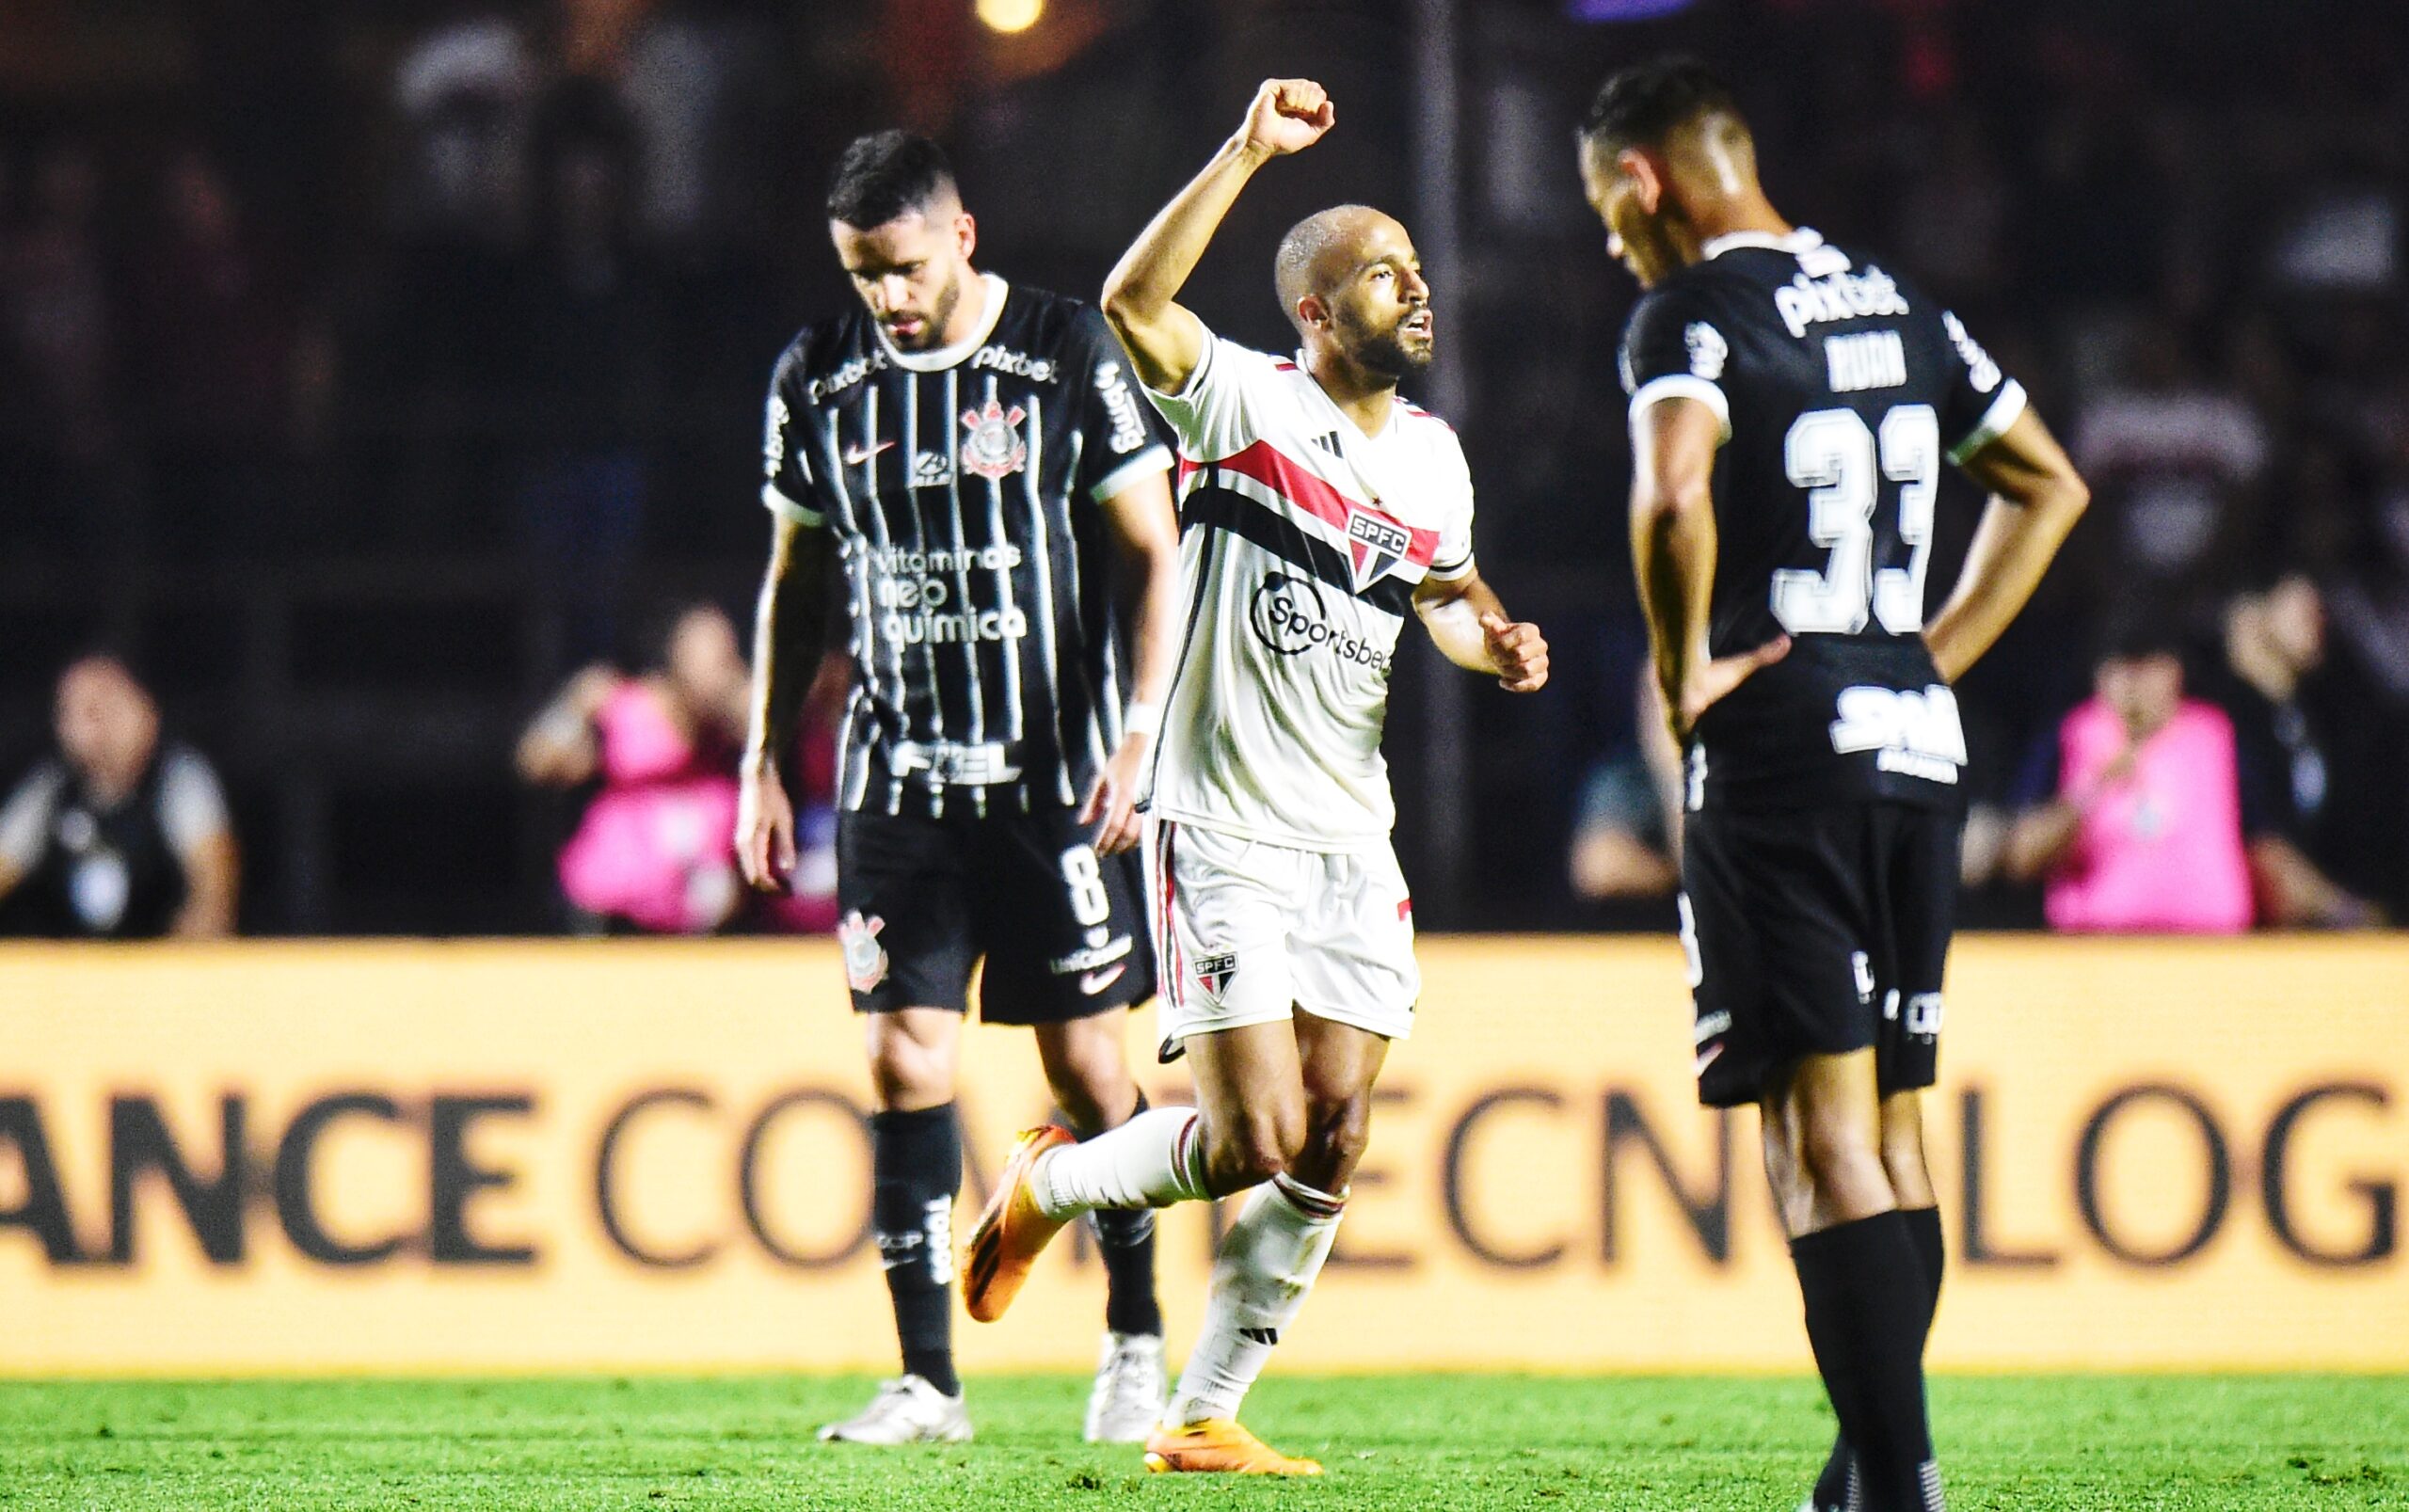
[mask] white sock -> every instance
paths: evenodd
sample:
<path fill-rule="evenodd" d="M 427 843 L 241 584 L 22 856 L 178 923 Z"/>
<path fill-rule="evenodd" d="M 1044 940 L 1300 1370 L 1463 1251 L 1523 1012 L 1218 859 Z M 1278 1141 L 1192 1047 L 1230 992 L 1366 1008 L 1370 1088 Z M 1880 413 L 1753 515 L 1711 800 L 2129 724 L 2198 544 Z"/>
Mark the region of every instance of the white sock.
<path fill-rule="evenodd" d="M 1067 1219 L 1093 1209 L 1137 1209 L 1205 1199 L 1203 1141 L 1199 1112 L 1189 1107 L 1163 1107 L 1145 1110 L 1118 1126 L 1077 1144 L 1057 1148 L 1039 1160 L 1031 1174 L 1031 1190 L 1040 1209 L 1050 1218 Z"/>
<path fill-rule="evenodd" d="M 1162 1421 L 1173 1428 L 1210 1419 L 1235 1418 L 1246 1393 L 1261 1372 L 1283 1331 L 1292 1324 L 1330 1252 L 1343 1211 L 1343 1198 L 1322 1193 L 1283 1175 L 1255 1188 L 1217 1251 L 1203 1329 Z"/>

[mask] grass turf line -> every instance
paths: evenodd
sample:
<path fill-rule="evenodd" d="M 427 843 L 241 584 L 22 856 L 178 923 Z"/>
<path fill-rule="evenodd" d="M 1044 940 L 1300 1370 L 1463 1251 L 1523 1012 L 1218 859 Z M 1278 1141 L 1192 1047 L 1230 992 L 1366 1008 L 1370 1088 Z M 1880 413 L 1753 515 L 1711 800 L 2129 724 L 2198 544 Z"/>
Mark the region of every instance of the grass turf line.
<path fill-rule="evenodd" d="M 1251 1398 L 1248 1421 L 1280 1448 L 1322 1458 L 1331 1472 L 1317 1483 L 1145 1476 L 1135 1451 L 1079 1442 L 1085 1377 L 979 1378 L 969 1383 L 981 1440 L 969 1446 L 897 1452 L 819 1446 L 815 1425 L 859 1409 L 872 1383 L 862 1377 L 176 1383 L 38 1382 L 0 1383 L 0 1508 L 804 1508 L 1078 1512 L 1127 1506 L 1367 1509 L 1612 1508 L 1616 1512 L 1791 1512 L 1819 1463 L 1832 1429 L 1811 1379 L 1390 1376 L 1268 1379 Z M 2139 1512 L 2409 1507 L 2409 1376 L 1940 1377 L 1933 1385 L 1935 1421 L 1953 1508 Z"/>

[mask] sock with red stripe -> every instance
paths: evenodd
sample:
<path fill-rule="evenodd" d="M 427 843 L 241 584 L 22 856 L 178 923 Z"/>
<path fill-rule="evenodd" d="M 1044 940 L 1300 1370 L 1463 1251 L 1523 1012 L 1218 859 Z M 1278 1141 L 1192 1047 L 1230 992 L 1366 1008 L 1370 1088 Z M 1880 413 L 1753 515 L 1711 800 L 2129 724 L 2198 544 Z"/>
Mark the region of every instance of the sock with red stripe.
<path fill-rule="evenodd" d="M 1282 1174 L 1254 1188 L 1217 1251 L 1203 1329 L 1163 1420 L 1170 1427 L 1236 1416 L 1245 1394 L 1262 1370 L 1284 1331 L 1293 1323 L 1331 1250 L 1343 1211 L 1345 1198 L 1321 1192 Z"/>
<path fill-rule="evenodd" d="M 1204 1153 L 1198 1111 L 1190 1107 L 1147 1108 L 1117 1127 L 1075 1145 L 1061 1147 L 1042 1157 L 1031 1175 L 1031 1191 L 1041 1211 L 1052 1218 L 1066 1220 L 1092 1210 L 1150 1208 L 1208 1198 L 1204 1180 Z"/>

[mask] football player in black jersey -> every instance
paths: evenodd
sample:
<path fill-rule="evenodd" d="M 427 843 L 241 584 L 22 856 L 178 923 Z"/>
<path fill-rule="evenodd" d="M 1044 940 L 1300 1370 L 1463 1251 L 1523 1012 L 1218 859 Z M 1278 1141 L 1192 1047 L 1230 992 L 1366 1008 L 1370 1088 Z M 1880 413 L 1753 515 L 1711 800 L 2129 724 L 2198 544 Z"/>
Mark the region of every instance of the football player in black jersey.
<path fill-rule="evenodd" d="M 1646 288 L 1623 340 L 1634 462 L 1630 532 L 1655 671 L 1688 766 L 1681 909 L 1694 992 L 1696 1068 L 1705 1103 L 1761 1107 L 1765 1163 L 1792 1244 L 1811 1343 L 1842 1434 L 1808 1506 L 1924 1512 L 1942 1504 L 1925 1411 L 1922 1358 L 1943 1268 L 1940 1226 L 1922 1151 L 1919 1090 L 1934 1081 L 1943 963 L 1954 914 L 1965 746 L 1950 685 L 1991 645 L 2028 599 L 2087 500 L 2086 488 L 2038 417 L 1954 317 L 1876 263 L 1786 221 L 1760 187 L 1751 134 L 1727 88 L 1699 64 L 1680 58 L 1635 66 L 1605 81 L 1579 132 L 1580 172 L 1612 251 Z M 1939 464 L 1946 456 L 1991 495 L 1954 591 L 1927 624 L 1923 579 Z"/>
<path fill-rule="evenodd" d="M 1167 478 L 1170 464 L 1112 340 L 1093 308 L 972 268 L 976 232 L 942 152 L 928 139 L 888 131 L 859 139 L 844 153 L 827 203 L 833 242 L 860 300 L 843 315 L 802 331 L 778 362 L 768 406 L 765 494 L 774 531 L 757 623 L 753 719 L 741 791 L 739 861 L 755 887 L 781 888 L 795 861 L 794 819 L 778 773 L 840 583 L 854 670 L 838 791 L 840 933 L 854 1008 L 864 1015 L 877 1110 L 872 1119 L 873 1222 L 896 1313 L 905 1370 L 856 1418 L 823 1428 L 822 1438 L 878 1444 L 965 1440 L 972 1433 L 951 1357 L 952 1208 L 963 1170 L 953 1080 L 970 979 L 982 956 L 979 1007 L 986 1021 L 1033 1026 L 1045 1072 L 1067 1122 L 1084 1138 L 1121 1124 L 1145 1106 L 1124 1057 L 1126 1011 L 1154 991 L 1132 809 L 1175 661 L 1179 553 Z M 1142 1440 L 1166 1397 L 1150 1212 L 1099 1215 L 1095 1226 L 1109 1279 L 1108 1329 L 1086 1424 L 1090 1440 Z"/>

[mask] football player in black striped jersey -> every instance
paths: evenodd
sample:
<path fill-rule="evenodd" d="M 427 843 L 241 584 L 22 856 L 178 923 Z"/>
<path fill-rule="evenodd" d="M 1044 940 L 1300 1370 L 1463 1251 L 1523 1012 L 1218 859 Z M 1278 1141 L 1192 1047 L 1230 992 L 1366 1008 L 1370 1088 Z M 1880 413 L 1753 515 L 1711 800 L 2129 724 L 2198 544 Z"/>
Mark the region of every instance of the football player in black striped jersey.
<path fill-rule="evenodd" d="M 1922 1358 L 1938 1290 L 1944 1247 L 1922 1143 L 1920 1090 L 1935 1078 L 1943 962 L 1953 920 L 1965 747 L 1951 684 L 1987 649 L 2024 606 L 2088 498 L 2082 483 L 2024 397 L 1953 315 L 1875 261 L 1782 218 L 1761 188 L 1751 133 L 1728 88 L 1700 64 L 1674 58 L 1628 68 L 1605 81 L 1579 132 L 1580 171 L 1610 248 L 1647 290 L 1629 321 L 1622 355 L 1634 457 L 1630 532 L 1656 676 L 1688 769 L 1682 915 L 1696 1007 L 1694 1051 L 1703 1102 L 1761 1107 L 1765 1163 L 1792 1243 L 1811 1340 L 1842 1434 L 1807 1507 L 1935 1512 L 1942 1498 L 1925 1410 Z M 1953 593 L 1927 622 L 1924 581 L 1939 463 L 1946 457 L 1991 496 Z"/>
<path fill-rule="evenodd" d="M 827 203 L 832 239 L 859 303 L 798 335 L 777 363 L 767 408 L 764 499 L 774 527 L 757 625 L 753 721 L 739 816 L 739 860 L 754 886 L 781 888 L 794 862 L 793 816 L 777 771 L 839 593 L 854 673 L 838 776 L 840 933 L 854 1008 L 864 1016 L 877 1109 L 872 1119 L 873 1224 L 895 1308 L 904 1369 L 858 1417 L 823 1428 L 823 1439 L 876 1444 L 965 1440 L 972 1435 L 950 1350 L 953 1203 L 963 1170 L 953 1077 L 974 967 L 983 1019 L 1033 1027 L 1046 1075 L 1067 1122 L 1083 1138 L 1121 1124 L 1145 1106 L 1124 1056 L 1126 1011 L 1155 989 L 1132 812 L 1173 667 L 1180 564 L 1167 476 L 1172 461 L 1099 315 L 1087 305 L 975 270 L 976 224 L 936 144 L 899 131 L 861 137 L 844 153 Z M 1100 1215 L 1095 1226 L 1109 1279 L 1108 1327 L 1086 1426 L 1092 1440 L 1141 1440 L 1166 1397 L 1150 1213 Z"/>

